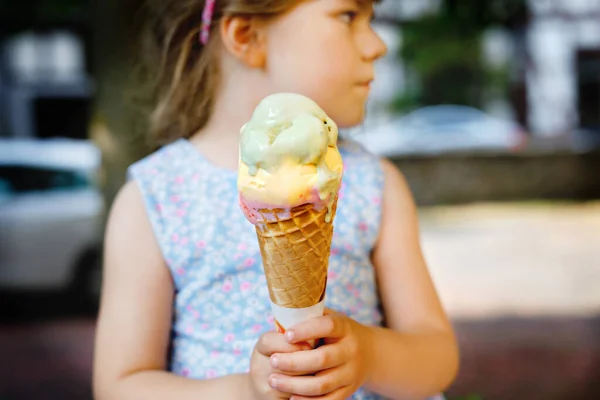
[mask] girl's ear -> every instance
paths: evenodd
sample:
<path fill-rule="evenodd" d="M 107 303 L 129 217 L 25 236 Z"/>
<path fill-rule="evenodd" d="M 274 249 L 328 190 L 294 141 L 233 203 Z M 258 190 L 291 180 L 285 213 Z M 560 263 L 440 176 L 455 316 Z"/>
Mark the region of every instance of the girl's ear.
<path fill-rule="evenodd" d="M 230 53 L 249 67 L 254 68 L 264 68 L 266 64 L 267 52 L 265 21 L 257 17 L 241 16 L 229 16 L 222 19 L 220 26 L 220 31 L 223 43 L 225 47 Z"/>

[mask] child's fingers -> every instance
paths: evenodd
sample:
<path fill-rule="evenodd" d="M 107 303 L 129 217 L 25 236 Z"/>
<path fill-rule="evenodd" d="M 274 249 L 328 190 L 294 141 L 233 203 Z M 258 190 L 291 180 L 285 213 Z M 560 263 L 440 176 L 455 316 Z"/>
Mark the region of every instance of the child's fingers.
<path fill-rule="evenodd" d="M 323 338 L 340 338 L 346 335 L 347 331 L 346 321 L 338 314 L 334 313 L 321 316 L 323 317 L 312 318 L 293 327 L 286 332 L 286 338 L 291 343 L 296 343 L 306 341 L 317 340 Z"/>
<path fill-rule="evenodd" d="M 346 362 L 346 357 L 340 346 L 333 344 L 319 347 L 318 349 L 313 350 L 286 354 L 276 353 L 270 357 L 270 363 L 271 367 L 287 373 L 298 372 L 302 372 L 306 374 L 333 368 L 341 365 Z"/>
<path fill-rule="evenodd" d="M 327 395 L 352 384 L 350 374 L 347 368 L 341 367 L 319 372 L 314 376 L 291 376 L 279 374 L 271 374 L 269 377 L 269 384 L 273 389 L 302 396 L 322 396 Z"/>
<path fill-rule="evenodd" d="M 275 332 L 265 332 L 259 339 L 256 345 L 256 350 L 261 354 L 268 357 L 275 353 L 287 353 L 310 349 L 309 345 L 305 343 L 297 344 L 289 343 L 285 338 L 283 334 Z"/>
<path fill-rule="evenodd" d="M 289 400 L 344 400 L 350 397 L 352 393 L 349 386 L 345 386 L 337 389 L 334 391 L 326 395 L 317 397 L 309 396 L 293 395 Z"/>

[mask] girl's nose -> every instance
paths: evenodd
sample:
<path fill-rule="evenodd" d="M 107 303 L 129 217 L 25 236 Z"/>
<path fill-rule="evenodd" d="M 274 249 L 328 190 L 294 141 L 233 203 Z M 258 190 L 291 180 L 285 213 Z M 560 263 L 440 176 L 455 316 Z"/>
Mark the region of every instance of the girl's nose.
<path fill-rule="evenodd" d="M 365 35 L 363 46 L 363 56 L 366 61 L 374 61 L 385 56 L 388 50 L 386 44 L 372 27 L 371 27 Z"/>

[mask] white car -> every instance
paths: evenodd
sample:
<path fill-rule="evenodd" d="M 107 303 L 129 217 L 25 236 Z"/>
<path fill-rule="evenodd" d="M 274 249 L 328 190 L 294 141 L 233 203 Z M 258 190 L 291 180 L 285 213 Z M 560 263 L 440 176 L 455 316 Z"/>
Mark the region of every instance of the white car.
<path fill-rule="evenodd" d="M 101 159 L 100 151 L 92 142 L 85 140 L 55 139 L 40 140 L 28 139 L 0 139 L 0 289 L 27 290 L 58 290 L 73 289 L 96 297 L 99 289 L 101 235 L 104 211 L 103 197 L 95 184 L 95 177 L 100 167 Z"/>
<path fill-rule="evenodd" d="M 526 142 L 527 137 L 523 128 L 515 122 L 497 118 L 472 107 L 456 105 L 440 105 L 424 107 L 407 114 L 388 123 L 377 126 L 364 133 L 355 134 L 353 138 L 373 153 L 385 156 L 391 156 L 407 154 L 438 154 L 476 150 L 480 151 L 493 150 L 513 151 L 522 147 Z"/>

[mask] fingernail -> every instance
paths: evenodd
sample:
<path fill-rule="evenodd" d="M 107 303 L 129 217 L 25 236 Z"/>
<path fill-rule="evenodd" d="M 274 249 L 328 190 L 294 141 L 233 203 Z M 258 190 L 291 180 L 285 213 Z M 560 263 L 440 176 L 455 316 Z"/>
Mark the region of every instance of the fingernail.
<path fill-rule="evenodd" d="M 286 337 L 288 341 L 293 341 L 295 335 L 293 331 L 287 331 L 286 333 Z"/>
<path fill-rule="evenodd" d="M 269 384 L 272 388 L 276 389 L 277 387 L 277 383 L 278 385 L 277 379 L 273 377 L 272 376 L 269 380 Z"/>
<path fill-rule="evenodd" d="M 274 355 L 275 356 L 271 356 L 271 365 L 273 368 L 277 368 L 279 363 L 279 361 L 278 357 Z"/>

